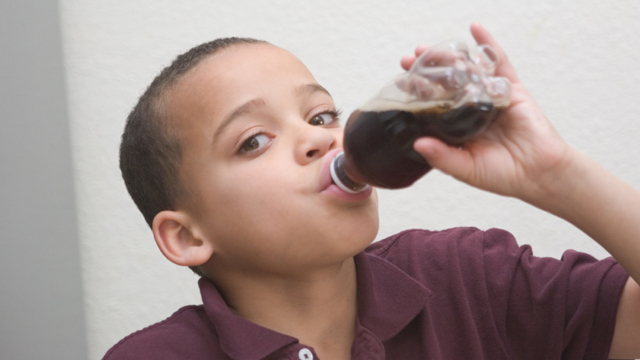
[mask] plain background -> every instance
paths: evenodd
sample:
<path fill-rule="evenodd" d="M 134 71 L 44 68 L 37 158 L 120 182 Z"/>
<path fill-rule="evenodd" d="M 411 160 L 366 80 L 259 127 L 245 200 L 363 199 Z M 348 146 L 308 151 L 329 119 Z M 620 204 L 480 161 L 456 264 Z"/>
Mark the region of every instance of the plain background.
<path fill-rule="evenodd" d="M 15 128 L 2 139 L 2 200 L 14 199 L 14 205 L 3 205 L 3 214 L 15 214 L 15 206 L 27 204 L 28 195 L 53 206 L 46 214 L 58 213 L 64 220 L 38 221 L 43 217 L 25 213 L 18 226 L 2 225 L 11 231 L 2 235 L 14 262 L 3 259 L 3 283 L 19 282 L 12 298 L 36 299 L 25 284 L 42 274 L 42 283 L 64 284 L 78 295 L 71 301 L 60 297 L 57 309 L 74 308 L 79 326 L 60 327 L 61 333 L 71 334 L 74 328 L 85 334 L 89 359 L 100 359 L 107 349 L 129 333 L 165 318 L 185 304 L 200 303 L 195 275 L 166 261 L 156 248 L 150 232 L 124 188 L 117 165 L 119 140 L 126 116 L 152 78 L 178 54 L 195 45 L 222 36 L 248 36 L 265 39 L 296 54 L 330 92 L 346 115 L 361 105 L 400 70 L 399 59 L 421 43 L 430 44 L 454 37 L 471 42 L 468 27 L 473 20 L 484 23 L 506 50 L 526 86 L 566 140 L 636 188 L 640 188 L 638 97 L 640 46 L 640 3 L 634 0 L 590 1 L 566 0 L 436 0 L 358 1 L 331 0 L 308 2 L 288 0 L 181 1 L 153 0 L 125 1 L 60 0 L 58 9 L 32 9 L 28 2 L 20 3 L 27 22 L 16 35 L 21 39 L 47 24 L 34 14 L 46 14 L 49 20 L 59 15 L 61 43 L 46 37 L 34 36 L 62 55 L 64 70 L 56 68 L 58 88 L 47 98 L 53 108 L 40 110 L 59 119 L 48 128 L 44 120 L 22 128 L 3 118 Z M 532 244 L 536 255 L 559 257 L 568 247 L 587 252 L 601 259 L 607 255 L 600 247 L 570 225 L 518 201 L 481 192 L 434 171 L 408 190 L 380 191 L 381 238 L 407 228 L 441 229 L 455 226 L 500 227 L 513 232 L 521 244 Z M 70 276 L 58 268 L 28 266 L 41 263 L 33 251 L 19 248 L 25 230 L 52 233 L 46 229 L 51 223 L 66 225 L 65 232 L 53 236 L 30 235 L 28 243 L 46 254 L 61 254 L 58 264 L 78 264 Z M 18 136 L 35 141 L 58 139 L 57 150 L 34 155 Z M 34 173 L 17 173 L 10 183 L 4 171 L 13 163 L 33 165 Z M 33 101 L 17 95 L 8 104 L 20 103 L 13 109 L 34 111 Z M 44 76 L 27 70 L 25 85 Z M 37 60 L 52 65 L 55 55 L 45 55 Z M 28 318 L 25 305 L 11 316 Z M 47 159 L 50 154 L 61 154 L 57 163 Z M 2 313 L 2 336 L 9 331 Z M 2 75 L 9 77 L 15 70 L 4 67 Z M 20 332 L 12 338 L 29 344 Z M 33 129 L 54 137 L 29 134 Z M 10 92 L 15 87 L 3 83 L 3 91 Z M 49 189 L 56 181 L 63 190 Z M 24 279 L 12 274 L 29 273 Z M 7 224 L 16 222 L 4 215 Z M 45 186 L 33 179 L 44 179 Z"/>
<path fill-rule="evenodd" d="M 69 128 L 58 3 L 54 1 L 39 1 L 7 0 L 0 5 L 0 105 L 2 116 L 0 123 L 0 242 L 2 246 L 0 253 L 0 358 L 11 360 L 50 359 L 55 360 L 81 360 L 87 358 L 84 312 L 76 216 Z"/>

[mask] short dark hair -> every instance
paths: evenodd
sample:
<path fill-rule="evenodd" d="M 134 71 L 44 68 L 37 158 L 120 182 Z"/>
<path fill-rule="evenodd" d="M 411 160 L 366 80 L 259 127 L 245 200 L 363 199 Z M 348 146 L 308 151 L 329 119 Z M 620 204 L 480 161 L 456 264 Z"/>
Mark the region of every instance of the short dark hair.
<path fill-rule="evenodd" d="M 180 55 L 157 75 L 139 99 L 136 105 L 128 116 L 122 137 L 120 149 L 120 167 L 125 184 L 130 195 L 150 227 L 155 216 L 160 212 L 166 210 L 175 210 L 178 202 L 187 193 L 180 179 L 180 169 L 182 157 L 182 147 L 174 124 L 170 118 L 172 113 L 168 108 L 168 99 L 171 90 L 188 71 L 194 68 L 201 62 L 215 53 L 232 45 L 266 43 L 265 41 L 249 38 L 230 37 L 217 39 L 197 46 Z M 201 275 L 199 271 L 191 269 Z"/>

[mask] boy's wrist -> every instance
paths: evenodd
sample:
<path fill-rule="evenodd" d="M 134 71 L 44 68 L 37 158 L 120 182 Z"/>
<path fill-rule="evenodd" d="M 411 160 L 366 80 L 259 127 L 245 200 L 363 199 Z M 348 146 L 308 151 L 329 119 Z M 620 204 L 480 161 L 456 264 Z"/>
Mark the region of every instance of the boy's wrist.
<path fill-rule="evenodd" d="M 563 174 L 559 175 L 557 183 L 547 188 L 547 194 L 530 203 L 571 223 L 598 243 L 617 260 L 636 281 L 640 278 L 640 266 L 637 260 L 640 253 L 640 243 L 637 238 L 640 231 L 640 218 L 635 210 L 640 208 L 640 193 L 628 184 L 611 173 L 595 161 L 586 155 L 574 150 L 574 154 L 570 163 Z"/>
<path fill-rule="evenodd" d="M 585 200 L 585 196 L 594 191 L 594 189 L 590 189 L 589 181 L 593 176 L 597 176 L 599 165 L 586 155 L 568 146 L 564 157 L 558 164 L 537 179 L 533 185 L 531 190 L 525 192 L 521 199 L 543 210 L 547 211 L 563 218 L 566 218 L 564 213 L 569 212 L 575 212 L 575 207 Z"/>

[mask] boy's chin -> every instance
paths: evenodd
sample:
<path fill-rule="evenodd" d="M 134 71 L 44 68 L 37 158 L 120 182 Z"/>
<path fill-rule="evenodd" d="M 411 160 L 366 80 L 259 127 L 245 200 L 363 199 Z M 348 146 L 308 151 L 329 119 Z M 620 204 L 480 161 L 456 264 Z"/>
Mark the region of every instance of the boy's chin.
<path fill-rule="evenodd" d="M 378 218 L 376 215 L 375 218 L 366 219 L 369 221 L 364 221 L 348 233 L 343 236 L 347 239 L 352 239 L 349 242 L 353 244 L 353 251 L 351 255 L 355 255 L 362 251 L 372 243 L 373 243 L 378 233 L 379 229 L 379 223 Z"/>

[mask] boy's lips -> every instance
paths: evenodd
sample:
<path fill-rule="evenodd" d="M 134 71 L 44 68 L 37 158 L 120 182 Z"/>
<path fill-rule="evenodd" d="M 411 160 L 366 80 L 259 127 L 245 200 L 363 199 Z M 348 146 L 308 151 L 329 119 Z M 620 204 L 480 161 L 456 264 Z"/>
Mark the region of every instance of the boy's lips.
<path fill-rule="evenodd" d="M 320 176 L 320 190 L 321 192 L 327 189 L 330 185 L 334 184 L 331 175 L 330 170 L 331 162 L 342 150 L 341 148 L 337 148 L 326 153 L 323 159 L 321 167 Z"/>
<path fill-rule="evenodd" d="M 372 188 L 370 187 L 366 190 L 362 192 L 354 194 L 348 193 L 339 188 L 332 179 L 330 168 L 332 160 L 344 149 L 341 148 L 337 148 L 326 153 L 322 160 L 319 183 L 319 191 L 344 200 L 351 201 L 358 201 L 366 199 L 370 197 L 372 193 Z"/>

